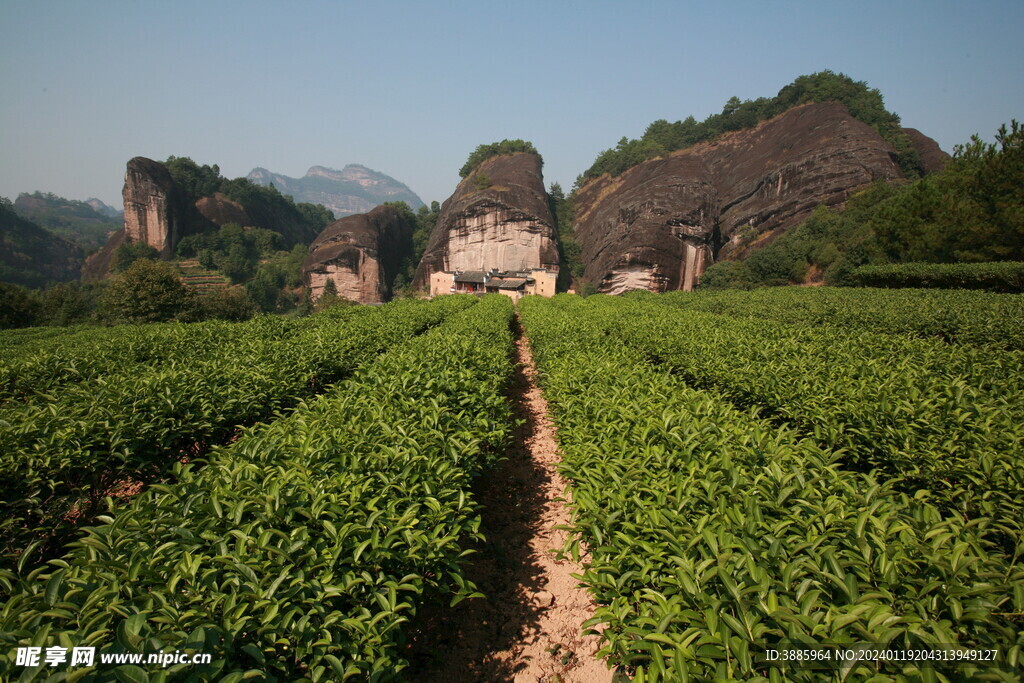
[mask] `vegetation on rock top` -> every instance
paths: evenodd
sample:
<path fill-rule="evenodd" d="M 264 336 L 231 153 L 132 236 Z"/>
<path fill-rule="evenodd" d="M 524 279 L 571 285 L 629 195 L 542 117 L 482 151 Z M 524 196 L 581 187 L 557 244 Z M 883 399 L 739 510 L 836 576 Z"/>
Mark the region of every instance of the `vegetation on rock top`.
<path fill-rule="evenodd" d="M 543 161 L 542 157 L 531 142 L 519 139 L 511 140 L 505 139 L 501 141 L 484 145 L 480 145 L 472 152 L 459 172 L 460 177 L 465 178 L 484 161 L 492 157 L 522 152 L 527 152 L 535 155 Z"/>
<path fill-rule="evenodd" d="M 267 186 L 258 185 L 245 178 L 228 179 L 222 176 L 218 165 L 199 165 L 190 158 L 170 156 L 163 164 L 184 194 L 188 204 L 193 204 L 201 198 L 211 196 L 218 192 L 249 210 L 255 205 L 270 211 L 276 216 L 286 217 L 306 223 L 317 233 L 334 220 L 333 214 L 327 209 L 319 205 L 306 203 L 295 203 L 291 196 L 281 194 L 273 185 Z"/>
<path fill-rule="evenodd" d="M 577 187 L 606 173 L 616 176 L 644 161 L 715 138 L 724 133 L 751 128 L 796 106 L 808 103 L 836 101 L 844 104 L 852 116 L 875 129 L 897 152 L 897 161 L 906 178 L 922 176 L 919 156 L 906 133 L 901 129 L 899 116 L 885 109 L 882 94 L 862 81 L 855 81 L 846 75 L 825 70 L 812 74 L 798 77 L 794 82 L 782 88 L 775 97 L 741 101 L 735 95 L 725 104 L 721 113 L 710 115 L 700 123 L 692 116 L 674 123 L 661 119 L 650 124 L 641 138 L 633 140 L 623 137 L 614 148 L 602 152 L 587 171 L 577 179 Z"/>

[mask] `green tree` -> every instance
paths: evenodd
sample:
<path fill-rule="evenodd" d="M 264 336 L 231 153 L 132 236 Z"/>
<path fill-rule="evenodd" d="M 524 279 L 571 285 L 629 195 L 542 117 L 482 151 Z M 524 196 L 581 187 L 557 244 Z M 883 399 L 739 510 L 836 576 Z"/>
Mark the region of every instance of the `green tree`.
<path fill-rule="evenodd" d="M 38 293 L 40 322 L 48 325 L 63 326 L 85 322 L 93 318 L 99 304 L 100 297 L 105 286 L 105 282 L 89 283 L 70 282 L 56 284 Z"/>
<path fill-rule="evenodd" d="M 225 180 L 220 174 L 220 168 L 216 165 L 199 165 L 188 157 L 182 157 L 170 156 L 163 164 L 186 197 L 188 203 L 192 204 L 200 198 L 211 195 L 220 190 Z"/>
<path fill-rule="evenodd" d="M 328 279 L 320 296 L 315 303 L 315 310 L 319 312 L 340 306 L 348 306 L 355 305 L 355 303 L 345 298 L 338 295 L 336 285 L 333 279 Z"/>
<path fill-rule="evenodd" d="M 7 329 L 32 326 L 39 323 L 39 309 L 38 304 L 31 292 L 26 288 L 10 283 L 0 282 L 0 329 Z"/>
<path fill-rule="evenodd" d="M 227 251 L 221 254 L 216 261 L 218 269 L 235 284 L 241 283 L 253 276 L 257 259 L 246 247 L 246 245 L 237 243 L 230 246 Z"/>
<path fill-rule="evenodd" d="M 217 252 L 210 249 L 203 249 L 198 252 L 197 257 L 198 263 L 204 268 L 208 270 L 212 270 L 217 268 Z"/>
<path fill-rule="evenodd" d="M 475 176 L 474 181 L 477 189 L 482 190 L 486 189 L 492 186 L 492 183 L 489 177 L 485 173 L 481 172 Z"/>
<path fill-rule="evenodd" d="M 323 206 L 315 204 L 305 203 L 297 203 L 296 207 L 303 220 L 311 226 L 318 232 L 322 231 L 324 228 L 335 220 L 334 214 L 330 210 Z"/>
<path fill-rule="evenodd" d="M 101 298 L 101 309 L 105 317 L 114 322 L 148 323 L 191 318 L 195 313 L 196 304 L 195 294 L 180 281 L 177 270 L 168 263 L 146 259 L 140 259 L 110 281 Z"/>
<path fill-rule="evenodd" d="M 114 272 L 122 272 L 132 265 L 131 264 L 140 259 L 157 259 L 160 253 L 153 247 L 143 242 L 126 242 L 117 247 L 114 253 L 111 269 Z"/>
<path fill-rule="evenodd" d="M 199 297 L 198 304 L 200 315 L 203 319 L 217 319 L 229 321 L 243 321 L 252 318 L 257 312 L 257 308 L 245 288 L 232 287 L 230 288 L 217 288 Z"/>
<path fill-rule="evenodd" d="M 429 209 L 425 206 L 420 208 L 416 215 L 416 229 L 413 234 L 414 254 L 412 262 L 413 270 L 419 262 L 424 254 L 431 235 L 440 215 L 440 204 L 436 201 L 432 201 Z M 407 278 L 411 281 L 413 276 L 410 274 Z"/>
<path fill-rule="evenodd" d="M 246 285 L 250 298 L 261 312 L 272 312 L 276 310 L 279 293 L 284 285 L 284 275 L 282 271 L 274 267 L 260 267 L 253 279 Z"/>

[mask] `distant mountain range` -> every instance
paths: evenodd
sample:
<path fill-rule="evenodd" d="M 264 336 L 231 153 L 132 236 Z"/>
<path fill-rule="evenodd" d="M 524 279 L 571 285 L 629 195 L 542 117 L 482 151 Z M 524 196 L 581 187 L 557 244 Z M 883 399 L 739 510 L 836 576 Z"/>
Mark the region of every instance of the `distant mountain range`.
<path fill-rule="evenodd" d="M 123 217 L 123 209 L 117 209 L 96 198 L 90 198 L 84 201 L 98 213 L 112 218 Z"/>
<path fill-rule="evenodd" d="M 336 218 L 366 212 L 385 202 L 405 201 L 414 211 L 425 203 L 406 185 L 384 174 L 358 164 L 348 164 L 341 171 L 321 166 L 312 166 L 303 178 L 294 178 L 272 172 L 264 168 L 255 168 L 246 176 L 250 181 L 262 185 L 274 185 L 281 193 L 292 196 L 296 202 L 307 202 L 321 205 L 332 211 Z"/>
<path fill-rule="evenodd" d="M 44 229 L 80 246 L 86 252 L 94 250 L 106 243 L 109 235 L 123 226 L 123 211 L 119 211 L 94 198 L 83 201 L 66 199 L 51 193 L 36 192 L 31 194 L 23 193 L 19 195 L 13 204 L 14 211 L 20 216 Z"/>

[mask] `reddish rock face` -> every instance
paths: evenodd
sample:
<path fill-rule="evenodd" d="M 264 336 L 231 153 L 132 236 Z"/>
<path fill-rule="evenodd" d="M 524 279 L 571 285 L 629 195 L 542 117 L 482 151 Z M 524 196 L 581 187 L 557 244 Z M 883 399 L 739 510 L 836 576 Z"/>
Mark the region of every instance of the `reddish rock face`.
<path fill-rule="evenodd" d="M 604 292 L 617 293 L 638 287 L 660 291 L 691 288 L 706 266 L 715 260 L 740 257 L 805 219 L 820 204 L 831 206 L 843 203 L 851 191 L 879 179 L 894 180 L 902 178 L 893 149 L 873 129 L 852 117 L 841 103 L 823 103 L 798 106 L 752 129 L 738 131 L 637 166 L 614 178 L 604 175 L 578 191 L 575 234 L 581 246 L 586 278 Z"/>
<path fill-rule="evenodd" d="M 501 271 L 517 271 L 538 268 L 558 269 L 558 253 L 554 227 L 541 172 L 541 160 L 534 154 L 523 152 L 486 159 L 459 185 L 455 192 L 444 204 L 416 273 L 414 287 L 426 290 L 432 272 L 462 270 L 487 271 L 493 269 Z"/>
<path fill-rule="evenodd" d="M 218 192 L 211 196 L 199 199 L 196 203 L 196 209 L 205 219 L 218 226 L 233 223 L 243 227 L 252 226 L 252 221 L 245 209 L 242 205 L 229 199 L 223 194 Z"/>
<path fill-rule="evenodd" d="M 414 252 L 412 238 L 415 224 L 394 207 L 381 205 L 368 213 L 344 217 L 327 226 L 313 242 L 308 256 L 302 266 L 303 279 L 313 301 L 320 297 L 328 280 L 333 280 L 339 296 L 360 303 L 380 303 L 389 299 L 392 293 L 391 287 L 404 259 L 411 259 Z"/>
<path fill-rule="evenodd" d="M 123 192 L 125 215 L 125 238 L 128 242 L 148 244 L 158 251 L 162 257 L 170 257 L 181 233 L 182 211 L 180 194 L 169 172 L 161 163 L 142 157 L 136 157 L 128 161 Z"/>
<path fill-rule="evenodd" d="M 914 128 L 905 128 L 901 129 L 908 135 L 912 144 L 919 154 L 923 171 L 928 174 L 942 171 L 950 158 L 949 154 L 941 150 L 935 141 Z"/>
<path fill-rule="evenodd" d="M 658 291 L 689 289 L 711 259 L 711 240 L 719 220 L 719 195 L 704 160 L 697 155 L 681 155 L 665 159 L 656 159 L 633 168 L 617 178 L 604 177 L 582 189 L 577 197 L 577 224 L 574 232 L 582 248 L 582 259 L 586 265 L 584 278 L 598 285 L 601 291 L 614 294 L 634 289 Z"/>
<path fill-rule="evenodd" d="M 122 228 L 111 235 L 106 243 L 101 249 L 87 257 L 83 266 L 82 273 L 82 281 L 93 281 L 100 280 L 108 275 L 113 264 L 113 256 L 118 247 L 126 242 L 126 230 Z"/>

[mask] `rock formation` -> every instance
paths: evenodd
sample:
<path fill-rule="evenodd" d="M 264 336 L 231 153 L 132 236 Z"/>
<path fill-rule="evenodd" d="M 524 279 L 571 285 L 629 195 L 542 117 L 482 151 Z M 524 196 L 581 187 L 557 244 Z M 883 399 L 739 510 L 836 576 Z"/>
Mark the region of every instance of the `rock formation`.
<path fill-rule="evenodd" d="M 310 246 L 310 253 L 302 265 L 303 280 L 314 302 L 320 296 L 328 279 L 334 281 L 338 295 L 359 303 L 378 303 L 388 300 L 392 293 L 392 285 L 403 261 L 412 258 L 414 252 L 412 239 L 415 223 L 395 207 L 381 205 L 366 214 L 359 214 L 339 219 L 325 228 Z"/>
<path fill-rule="evenodd" d="M 124 203 L 124 227 L 113 233 L 102 248 L 88 257 L 82 269 L 82 278 L 87 281 L 101 279 L 109 274 L 115 250 L 124 243 L 145 243 L 157 250 L 162 257 L 170 257 L 184 228 L 185 210 L 182 194 L 164 165 L 145 157 L 134 157 L 127 164 L 122 194 Z"/>
<path fill-rule="evenodd" d="M 942 171 L 950 157 L 947 153 L 941 150 L 935 141 L 914 128 L 903 128 L 902 130 L 907 134 L 912 144 L 919 154 L 922 170 L 927 174 Z"/>
<path fill-rule="evenodd" d="M 123 211 L 115 208 L 106 204 L 97 198 L 89 198 L 84 202 L 87 204 L 95 211 L 100 214 L 111 218 L 118 217 L 122 217 Z"/>
<path fill-rule="evenodd" d="M 82 268 L 82 280 L 87 282 L 101 280 L 109 274 L 113 263 L 114 252 L 126 241 L 126 230 L 122 228 L 112 234 L 102 248 L 87 257 Z"/>
<path fill-rule="evenodd" d="M 136 156 L 128 162 L 123 193 L 125 211 L 123 228 L 112 234 L 104 247 L 87 259 L 82 277 L 88 281 L 105 277 L 109 272 L 115 250 L 124 243 L 145 243 L 155 248 L 163 258 L 171 258 L 179 240 L 188 234 L 212 230 L 227 223 L 235 223 L 244 227 L 266 228 L 280 233 L 283 248 L 290 248 L 296 244 L 309 244 L 318 233 L 289 200 L 275 193 L 252 192 L 244 204 L 232 200 L 219 191 L 208 197 L 191 198 L 178 186 L 163 163 Z"/>
<path fill-rule="evenodd" d="M 170 174 L 163 164 L 143 157 L 136 157 L 128 161 L 123 191 L 125 231 L 126 240 L 133 243 L 145 243 L 156 249 L 162 257 L 170 257 L 181 233 L 182 208 L 181 195 Z"/>
<path fill-rule="evenodd" d="M 558 254 L 555 231 L 541 172 L 541 160 L 536 154 L 522 152 L 493 157 L 484 161 L 460 183 L 453 195 L 443 203 L 440 214 L 416 273 L 414 284 L 415 288 L 426 289 L 432 272 L 463 270 L 486 271 L 493 269 L 501 271 L 519 271 L 537 268 L 558 269 Z"/>
<path fill-rule="evenodd" d="M 740 257 L 805 219 L 819 205 L 842 205 L 851 191 L 879 179 L 902 179 L 893 148 L 873 129 L 852 117 L 841 103 L 818 103 L 796 107 L 751 129 L 740 130 L 634 167 L 617 177 L 603 176 L 580 188 L 576 201 L 575 236 L 581 246 L 586 278 L 603 292 L 617 293 L 640 287 L 657 291 L 692 288 L 703 271 L 714 260 Z M 915 145 L 926 151 L 934 142 L 922 135 Z M 922 152 L 922 163 L 933 164 L 932 158 Z"/>
<path fill-rule="evenodd" d="M 243 227 L 254 225 L 252 220 L 244 207 L 237 202 L 231 200 L 221 193 L 218 192 L 211 196 L 202 198 L 197 201 L 195 206 L 199 213 L 208 221 L 217 226 L 221 226 L 231 222 Z"/>

